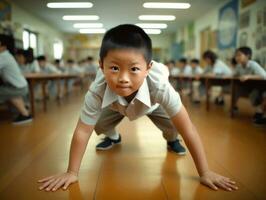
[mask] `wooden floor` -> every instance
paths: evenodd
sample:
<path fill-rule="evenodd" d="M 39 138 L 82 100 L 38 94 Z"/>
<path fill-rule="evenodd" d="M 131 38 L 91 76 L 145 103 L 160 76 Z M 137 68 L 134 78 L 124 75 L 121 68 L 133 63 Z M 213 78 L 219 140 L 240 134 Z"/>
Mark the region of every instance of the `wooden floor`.
<path fill-rule="evenodd" d="M 79 183 L 73 184 L 68 191 L 47 192 L 38 190 L 37 180 L 42 177 L 64 171 L 67 167 L 69 147 L 74 127 L 78 118 L 83 99 L 83 94 L 69 96 L 59 108 L 54 102 L 49 104 L 47 113 L 42 113 L 41 108 L 37 109 L 37 115 L 33 123 L 20 126 L 13 126 L 7 121 L 0 122 L 0 199 L 14 200 L 21 199 L 50 199 L 54 200 L 65 199 L 73 199 L 77 200 L 86 199 L 107 200 L 132 199 L 136 200 L 177 199 L 222 199 L 241 199 L 266 199 L 266 129 L 255 127 L 250 121 L 251 109 L 245 101 L 240 102 L 240 114 L 232 121 L 229 116 L 228 108 L 212 107 L 210 112 L 206 112 L 204 105 L 198 106 L 191 105 L 188 101 L 184 101 L 192 119 L 199 131 L 202 138 L 210 165 L 212 169 L 236 180 L 240 189 L 236 192 L 213 191 L 199 184 L 198 177 L 190 154 L 181 157 L 167 151 L 165 142 L 162 137 L 160 132 L 146 116 L 130 123 L 126 118 L 117 128 L 122 134 L 122 145 L 105 152 L 95 152 L 95 146 L 102 137 L 98 137 L 93 133 L 82 163 Z"/>

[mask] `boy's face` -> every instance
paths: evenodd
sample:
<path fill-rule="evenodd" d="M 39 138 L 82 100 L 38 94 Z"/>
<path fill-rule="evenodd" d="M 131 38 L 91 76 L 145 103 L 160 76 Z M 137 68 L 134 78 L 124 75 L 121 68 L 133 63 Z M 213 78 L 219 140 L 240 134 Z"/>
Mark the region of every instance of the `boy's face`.
<path fill-rule="evenodd" d="M 182 62 L 178 62 L 178 65 L 180 68 L 184 68 L 186 65 L 186 63 Z"/>
<path fill-rule="evenodd" d="M 193 69 L 194 68 L 197 66 L 197 63 L 193 62 L 191 62 L 190 65 Z"/>
<path fill-rule="evenodd" d="M 44 60 L 39 60 L 38 62 L 40 67 L 43 68 L 45 67 L 46 63 L 46 61 Z"/>
<path fill-rule="evenodd" d="M 103 61 L 99 61 L 99 64 L 104 74 L 107 83 L 111 90 L 117 94 L 117 95 L 125 97 L 130 95 L 138 90 L 142 84 L 148 73 L 152 63 L 147 64 L 142 52 L 132 49 L 121 49 L 119 50 L 110 50 L 107 54 Z"/>
<path fill-rule="evenodd" d="M 235 57 L 237 63 L 239 64 L 243 64 L 247 63 L 248 59 L 249 60 L 248 56 L 247 56 L 241 52 L 239 51 L 237 51 Z"/>
<path fill-rule="evenodd" d="M 19 54 L 18 54 L 15 56 L 17 61 L 19 65 L 24 65 L 26 61 L 25 57 L 23 55 Z"/>
<path fill-rule="evenodd" d="M 211 59 L 207 58 L 204 58 L 204 60 L 206 64 L 211 66 L 212 64 Z"/>

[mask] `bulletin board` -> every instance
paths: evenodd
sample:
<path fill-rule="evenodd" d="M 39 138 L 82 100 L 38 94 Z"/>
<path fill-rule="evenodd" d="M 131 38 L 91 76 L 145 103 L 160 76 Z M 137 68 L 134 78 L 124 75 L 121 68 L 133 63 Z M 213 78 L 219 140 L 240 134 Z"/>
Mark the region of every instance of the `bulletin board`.
<path fill-rule="evenodd" d="M 11 7 L 10 3 L 5 0 L 0 0 L 0 21 L 10 21 L 11 19 Z"/>
<path fill-rule="evenodd" d="M 230 48 L 235 48 L 237 43 L 237 39 L 238 19 L 238 0 L 232 0 L 223 6 L 219 11 L 219 16 L 217 40 L 218 46 L 219 49 L 222 50 Z"/>

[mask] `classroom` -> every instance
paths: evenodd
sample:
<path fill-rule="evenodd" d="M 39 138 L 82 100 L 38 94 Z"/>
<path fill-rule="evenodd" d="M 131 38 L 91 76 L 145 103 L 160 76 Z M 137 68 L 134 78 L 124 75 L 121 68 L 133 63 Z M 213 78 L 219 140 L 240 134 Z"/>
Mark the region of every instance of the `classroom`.
<path fill-rule="evenodd" d="M 258 0 L 69 0 L 0 0 L 0 200 L 29 200 L 33 199 L 62 200 L 68 199 L 75 200 L 223 200 L 245 200 L 266 199 L 266 0 Z"/>

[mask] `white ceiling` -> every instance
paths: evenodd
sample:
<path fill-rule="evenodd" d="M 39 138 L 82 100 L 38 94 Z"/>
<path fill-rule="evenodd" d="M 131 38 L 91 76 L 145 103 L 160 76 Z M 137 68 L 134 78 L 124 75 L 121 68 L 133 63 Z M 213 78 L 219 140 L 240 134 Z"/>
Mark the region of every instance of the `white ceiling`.
<path fill-rule="evenodd" d="M 181 1 L 165 0 L 157 1 L 158 2 L 187 2 L 191 4 L 190 8 L 186 10 L 158 9 L 147 9 L 142 6 L 144 2 L 149 2 L 149 0 L 87 0 L 94 4 L 92 8 L 78 9 L 55 9 L 47 8 L 46 4 L 49 2 L 87 2 L 84 0 L 79 1 L 75 0 L 28 0 L 11 0 L 16 4 L 28 12 L 41 19 L 45 21 L 60 31 L 67 33 L 78 33 L 78 29 L 73 28 L 74 21 L 66 21 L 62 20 L 63 15 L 100 15 L 100 20 L 90 22 L 99 22 L 104 24 L 104 28 L 108 29 L 119 24 L 126 23 L 139 23 L 142 21 L 138 20 L 138 15 L 147 14 L 154 14 L 175 15 L 177 20 L 170 22 L 165 22 L 168 24 L 168 28 L 162 32 L 175 32 L 178 26 L 188 22 L 194 20 L 203 15 L 218 4 L 226 0 L 187 0 Z M 157 2 L 154 0 L 150 0 L 150 2 Z M 147 23 L 147 21 L 143 21 L 143 23 Z"/>

